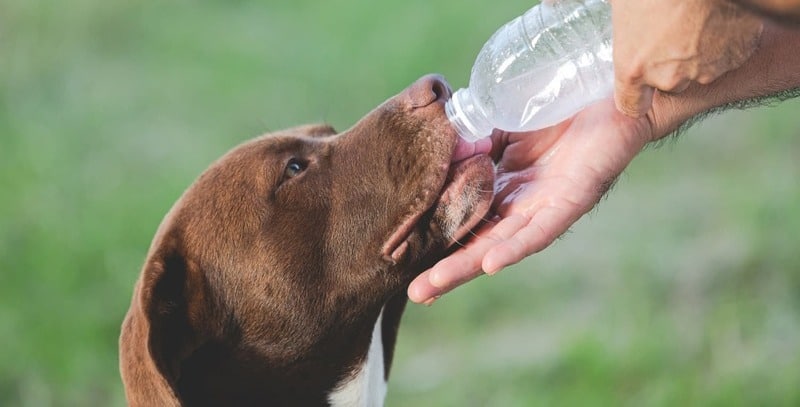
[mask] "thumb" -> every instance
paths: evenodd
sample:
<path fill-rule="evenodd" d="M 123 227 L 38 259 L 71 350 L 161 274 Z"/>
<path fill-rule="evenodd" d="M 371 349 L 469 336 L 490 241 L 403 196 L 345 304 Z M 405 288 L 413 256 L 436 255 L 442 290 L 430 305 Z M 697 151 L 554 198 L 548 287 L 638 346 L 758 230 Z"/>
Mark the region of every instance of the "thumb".
<path fill-rule="evenodd" d="M 624 82 L 617 78 L 615 80 L 615 90 L 614 95 L 616 106 L 619 111 L 627 116 L 635 118 L 641 117 L 648 112 L 651 107 L 654 89 L 646 85 L 634 83 Z"/>

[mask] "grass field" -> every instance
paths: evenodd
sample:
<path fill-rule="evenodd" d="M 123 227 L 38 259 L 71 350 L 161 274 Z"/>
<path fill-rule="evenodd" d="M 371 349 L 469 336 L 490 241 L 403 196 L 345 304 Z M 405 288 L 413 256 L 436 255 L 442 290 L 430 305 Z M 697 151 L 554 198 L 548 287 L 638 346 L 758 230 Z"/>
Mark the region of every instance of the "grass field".
<path fill-rule="evenodd" d="M 5 0 L 0 5 L 0 406 L 104 406 L 125 404 L 117 367 L 117 336 L 132 288 L 155 228 L 178 195 L 211 161 L 239 142 L 266 131 L 323 120 L 343 130 L 375 106 L 427 72 L 442 72 L 454 86 L 466 86 L 470 66 L 480 46 L 499 25 L 531 6 L 523 1 L 265 1 L 138 2 Z M 677 141 L 640 155 L 605 201 L 553 247 L 494 277 L 482 278 L 444 297 L 434 307 L 409 306 L 401 334 L 387 402 L 389 406 L 688 405 L 800 405 L 800 102 L 790 101 L 776 107 L 724 114 L 697 126 Z"/>

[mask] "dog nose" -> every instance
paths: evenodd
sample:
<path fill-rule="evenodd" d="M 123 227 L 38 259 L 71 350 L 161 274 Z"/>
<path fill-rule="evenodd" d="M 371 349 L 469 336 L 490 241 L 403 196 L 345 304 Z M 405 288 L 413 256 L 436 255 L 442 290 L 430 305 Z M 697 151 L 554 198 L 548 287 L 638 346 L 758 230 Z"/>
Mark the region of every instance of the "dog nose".
<path fill-rule="evenodd" d="M 405 94 L 405 98 L 407 102 L 413 108 L 418 108 L 427 106 L 436 102 L 444 102 L 449 99 L 452 93 L 450 86 L 442 76 L 437 74 L 423 76 L 406 89 Z"/>

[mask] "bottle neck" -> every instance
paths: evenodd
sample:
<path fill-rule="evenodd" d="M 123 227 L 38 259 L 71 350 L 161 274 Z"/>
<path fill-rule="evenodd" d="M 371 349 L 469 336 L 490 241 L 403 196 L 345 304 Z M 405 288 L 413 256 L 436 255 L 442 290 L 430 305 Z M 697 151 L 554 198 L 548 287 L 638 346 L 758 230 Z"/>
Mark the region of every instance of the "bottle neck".
<path fill-rule="evenodd" d="M 470 143 L 490 136 L 494 127 L 486 116 L 483 110 L 476 104 L 472 95 L 468 88 L 461 88 L 456 91 L 446 103 L 445 110 L 447 116 L 458 135 Z"/>

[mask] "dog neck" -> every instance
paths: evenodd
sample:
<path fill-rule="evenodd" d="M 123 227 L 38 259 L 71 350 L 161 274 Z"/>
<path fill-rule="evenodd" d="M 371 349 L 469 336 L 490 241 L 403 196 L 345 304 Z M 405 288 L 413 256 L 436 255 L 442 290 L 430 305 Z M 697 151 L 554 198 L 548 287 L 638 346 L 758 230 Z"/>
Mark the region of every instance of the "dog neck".
<path fill-rule="evenodd" d="M 383 345 L 383 317 L 384 309 L 382 308 L 373 328 L 369 350 L 363 363 L 357 368 L 352 376 L 344 379 L 338 384 L 333 392 L 329 394 L 328 400 L 333 407 L 345 406 L 382 406 L 386 392 L 385 356 Z"/>
<path fill-rule="evenodd" d="M 386 391 L 386 382 L 391 365 L 400 321 L 407 301 L 405 290 L 400 290 L 383 303 L 361 306 L 363 319 L 340 319 L 343 324 L 324 328 L 328 334 L 307 343 L 312 346 L 297 353 L 297 347 L 291 343 L 273 347 L 270 354 L 262 352 L 263 347 L 243 346 L 236 325 L 228 327 L 233 330 L 221 340 L 207 340 L 190 350 L 188 356 L 181 356 L 181 352 L 153 352 L 162 346 L 162 342 L 154 341 L 149 321 L 139 303 L 134 303 L 126 318 L 121 339 L 130 345 L 122 347 L 121 368 L 126 381 L 126 394 L 131 406 L 170 405 L 301 405 L 308 406 L 347 405 L 366 406 L 381 405 Z M 321 328 L 307 325 L 305 335 L 312 336 Z"/>
<path fill-rule="evenodd" d="M 277 367 L 258 354 L 244 352 L 241 348 L 223 344 L 204 346 L 181 364 L 181 374 L 176 384 L 176 394 L 183 404 L 256 405 L 286 405 L 381 406 L 386 392 L 386 383 L 391 365 L 399 324 L 407 299 L 404 291 L 377 308 L 358 330 L 355 326 L 348 327 L 338 335 L 322 343 L 308 353 L 313 356 L 306 361 L 292 366 Z"/>
<path fill-rule="evenodd" d="M 341 381 L 328 396 L 328 402 L 333 406 L 382 406 L 386 392 L 386 385 L 391 367 L 400 321 L 407 302 L 407 298 L 404 291 L 390 298 L 387 303 L 383 306 L 373 327 L 371 340 L 367 356 L 354 373 Z"/>

